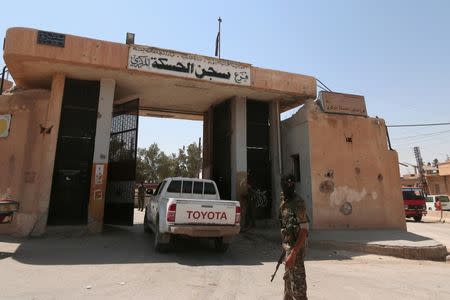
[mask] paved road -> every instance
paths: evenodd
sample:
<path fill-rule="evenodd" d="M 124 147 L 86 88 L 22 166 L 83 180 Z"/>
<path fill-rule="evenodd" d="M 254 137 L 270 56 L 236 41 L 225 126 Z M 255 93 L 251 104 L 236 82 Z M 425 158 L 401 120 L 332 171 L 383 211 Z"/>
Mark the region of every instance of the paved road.
<path fill-rule="evenodd" d="M 282 299 L 283 283 L 281 271 L 271 284 L 269 280 L 279 254 L 277 245 L 264 239 L 247 234 L 239 236 L 227 253 L 219 255 L 213 251 L 211 244 L 188 240 L 179 240 L 175 250 L 167 254 L 156 254 L 152 248 L 152 236 L 144 233 L 140 224 L 130 228 L 109 228 L 103 235 L 74 237 L 56 236 L 17 241 L 0 237 L 0 265 L 1 299 L 172 299 Z M 450 263 L 445 263 L 407 260 L 339 251 L 319 251 L 309 252 L 306 264 L 310 299 L 450 299 Z M 142 221 L 142 214 L 138 213 L 138 219 Z"/>
<path fill-rule="evenodd" d="M 449 252 L 450 250 L 450 223 L 443 223 L 429 219 L 425 218 L 422 222 L 407 221 L 407 230 L 416 234 L 426 236 L 440 242 L 446 246 Z"/>

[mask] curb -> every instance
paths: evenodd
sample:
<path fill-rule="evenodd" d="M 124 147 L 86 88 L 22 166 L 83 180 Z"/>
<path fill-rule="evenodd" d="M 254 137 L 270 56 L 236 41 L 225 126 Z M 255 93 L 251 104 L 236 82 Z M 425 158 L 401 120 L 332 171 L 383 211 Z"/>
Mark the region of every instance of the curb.
<path fill-rule="evenodd" d="M 427 247 L 394 246 L 375 244 L 364 244 L 352 242 L 341 242 L 326 240 L 310 240 L 309 244 L 311 248 L 330 250 L 343 250 L 373 254 L 397 257 L 401 258 L 417 260 L 445 261 L 448 254 L 447 249 L 444 245 L 431 246 Z"/>

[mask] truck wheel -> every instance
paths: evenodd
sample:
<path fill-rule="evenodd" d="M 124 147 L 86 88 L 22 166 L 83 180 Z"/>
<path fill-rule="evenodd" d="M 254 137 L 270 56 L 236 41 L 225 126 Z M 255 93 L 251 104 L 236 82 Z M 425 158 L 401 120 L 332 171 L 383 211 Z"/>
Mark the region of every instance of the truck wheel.
<path fill-rule="evenodd" d="M 160 232 L 159 227 L 159 220 L 156 220 L 156 227 L 154 239 L 154 248 L 157 252 L 164 253 L 168 251 L 169 249 L 170 239 L 170 235 L 169 238 L 169 243 L 163 243 L 162 240 L 163 236 Z"/>
<path fill-rule="evenodd" d="M 151 233 L 151 230 L 148 223 L 147 214 L 147 210 L 146 208 L 145 212 L 143 224 L 144 230 L 144 232 L 149 233 Z"/>
<path fill-rule="evenodd" d="M 223 253 L 227 251 L 229 247 L 229 243 L 224 241 L 222 237 L 214 239 L 214 246 L 216 251 L 220 253 Z"/>
<path fill-rule="evenodd" d="M 415 223 L 416 222 L 420 222 L 422 219 L 422 215 L 418 216 L 414 216 Z"/>

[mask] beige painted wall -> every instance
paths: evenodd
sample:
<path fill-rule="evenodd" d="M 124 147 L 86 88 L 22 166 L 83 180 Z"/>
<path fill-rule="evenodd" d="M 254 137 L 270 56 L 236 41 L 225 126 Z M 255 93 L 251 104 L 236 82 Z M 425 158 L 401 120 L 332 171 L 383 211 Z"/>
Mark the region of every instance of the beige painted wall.
<path fill-rule="evenodd" d="M 17 201 L 21 204 L 19 210 L 14 216 L 13 223 L 0 226 L 0 233 L 8 233 L 18 235 L 28 235 L 34 226 L 38 218 L 39 204 L 37 196 L 42 178 L 42 174 L 38 173 L 42 166 L 41 155 L 45 147 L 45 141 L 44 136 L 41 132 L 41 124 L 46 124 L 47 111 L 50 96 L 50 92 L 46 90 L 30 90 L 18 92 L 12 95 L 6 95 L 0 96 L 0 114 L 12 114 L 11 126 L 9 136 L 5 138 L 0 138 L 0 149 L 2 149 L 0 157 L 0 193 L 9 193 L 12 199 Z"/>
<path fill-rule="evenodd" d="M 297 151 L 301 153 L 300 157 L 309 153 L 310 157 L 310 168 L 306 165 L 302 165 L 302 182 L 305 176 L 307 181 L 302 184 L 305 191 L 300 190 L 300 194 L 309 194 L 308 187 L 303 186 L 310 184 L 310 189 L 312 200 L 312 221 L 314 229 L 377 228 L 389 228 L 406 229 L 400 185 L 400 178 L 397 153 L 387 148 L 387 143 L 384 119 L 370 118 L 346 115 L 326 114 L 315 104 L 305 105 L 294 117 L 284 122 L 290 129 L 285 125 L 284 138 L 291 141 L 300 140 L 293 145 L 288 146 L 289 151 L 284 153 L 285 170 L 289 169 L 290 155 Z M 345 214 L 344 208 L 351 206 L 351 213 Z"/>
<path fill-rule="evenodd" d="M 443 194 L 449 195 L 450 193 L 450 176 L 443 176 L 439 175 L 430 175 L 426 176 L 426 178 L 430 194 L 432 195 Z"/>
<path fill-rule="evenodd" d="M 439 174 L 442 176 L 450 175 L 450 162 L 448 161 L 449 162 L 439 163 L 438 166 L 439 170 Z"/>

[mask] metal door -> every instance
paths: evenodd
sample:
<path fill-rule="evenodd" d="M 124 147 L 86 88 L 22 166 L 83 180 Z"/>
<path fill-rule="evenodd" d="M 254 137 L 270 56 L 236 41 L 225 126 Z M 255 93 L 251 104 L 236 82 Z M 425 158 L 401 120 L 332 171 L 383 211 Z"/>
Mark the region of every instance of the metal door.
<path fill-rule="evenodd" d="M 214 107 L 213 126 L 213 164 L 212 179 L 215 181 L 221 197 L 221 199 L 231 199 L 231 124 L 231 118 L 230 101 L 228 100 Z"/>
<path fill-rule="evenodd" d="M 247 161 L 248 181 L 255 192 L 254 206 L 255 212 L 255 217 L 259 219 L 270 218 L 272 200 L 271 173 L 269 135 L 269 106 L 267 102 L 247 100 Z"/>
<path fill-rule="evenodd" d="M 104 224 L 124 225 L 133 226 L 134 204 L 136 169 L 136 163 L 138 128 L 139 99 L 113 106 L 113 114 L 110 141 L 107 188 L 105 201 L 104 220 Z"/>
<path fill-rule="evenodd" d="M 65 83 L 60 123 L 54 169 L 48 220 L 48 225 L 81 225 L 87 223 L 87 213 L 90 190 L 90 185 L 95 138 L 100 84 L 96 81 L 90 81 L 66 79 Z"/>

